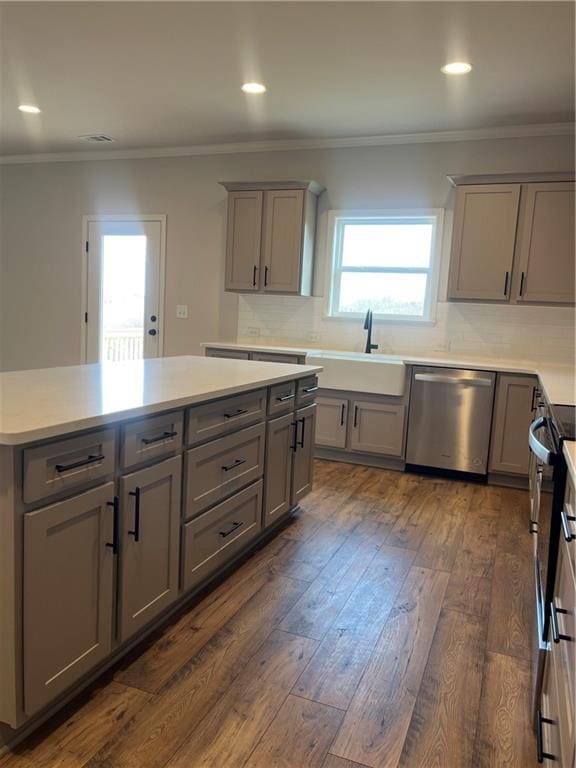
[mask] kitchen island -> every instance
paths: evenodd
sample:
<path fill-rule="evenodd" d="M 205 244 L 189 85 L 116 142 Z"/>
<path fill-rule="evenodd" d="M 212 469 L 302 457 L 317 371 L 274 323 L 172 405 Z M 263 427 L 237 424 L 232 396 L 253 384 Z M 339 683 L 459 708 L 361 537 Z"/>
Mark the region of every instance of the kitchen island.
<path fill-rule="evenodd" d="M 311 488 L 318 367 L 191 357 L 172 358 L 5 373 L 0 375 L 0 724 L 0 747 L 17 742 L 253 546 L 276 525 L 293 512 Z"/>

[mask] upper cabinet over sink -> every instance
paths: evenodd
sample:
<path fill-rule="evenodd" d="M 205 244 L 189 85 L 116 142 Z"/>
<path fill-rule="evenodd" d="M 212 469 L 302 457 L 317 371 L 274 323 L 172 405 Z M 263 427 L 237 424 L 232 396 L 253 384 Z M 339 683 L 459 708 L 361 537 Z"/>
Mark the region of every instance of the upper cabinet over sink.
<path fill-rule="evenodd" d="M 228 203 L 225 290 L 239 292 L 282 294 L 311 296 L 317 200 L 324 188 L 312 181 L 281 181 L 277 182 L 219 182 L 228 190 Z"/>
<path fill-rule="evenodd" d="M 484 300 L 508 303 L 574 304 L 574 206 L 575 184 L 570 174 L 524 174 L 513 177 L 451 177 L 456 187 L 456 195 L 448 299 L 474 301 Z"/>

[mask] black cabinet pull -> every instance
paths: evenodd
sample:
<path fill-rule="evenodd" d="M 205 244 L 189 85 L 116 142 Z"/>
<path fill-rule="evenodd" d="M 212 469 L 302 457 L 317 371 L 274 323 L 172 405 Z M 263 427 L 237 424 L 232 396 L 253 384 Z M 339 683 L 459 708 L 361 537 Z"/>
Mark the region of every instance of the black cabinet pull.
<path fill-rule="evenodd" d="M 576 522 L 576 517 L 568 515 L 564 508 L 561 512 L 561 520 L 564 538 L 568 542 L 572 541 L 576 539 L 576 534 L 572 532 L 571 523 Z"/>
<path fill-rule="evenodd" d="M 219 535 L 224 538 L 225 538 L 230 535 L 245 523 L 241 521 L 239 522 L 233 522 L 231 526 L 231 528 L 226 531 L 223 531 L 219 532 Z"/>
<path fill-rule="evenodd" d="M 223 471 L 227 472 L 240 466 L 244 464 L 248 460 L 244 459 L 236 459 L 232 464 L 225 466 L 220 467 Z"/>
<path fill-rule="evenodd" d="M 265 266 L 264 277 L 264 286 L 267 286 L 268 284 L 268 275 L 269 267 L 267 266 Z"/>
<path fill-rule="evenodd" d="M 303 448 L 304 448 L 305 429 L 306 419 L 305 417 L 302 418 L 297 421 L 301 421 L 302 425 L 302 428 L 301 437 L 299 441 L 297 441 L 297 445 Z"/>
<path fill-rule="evenodd" d="M 566 635 L 560 633 L 558 622 L 558 613 L 564 614 L 568 611 L 556 607 L 556 606 L 553 600 L 550 604 L 550 623 L 552 635 L 554 643 L 558 644 L 562 640 L 571 640 L 572 638 Z"/>
<path fill-rule="evenodd" d="M 344 403 L 341 406 L 341 410 L 340 425 L 342 426 L 344 425 L 345 413 L 346 407 Z"/>
<path fill-rule="evenodd" d="M 115 495 L 112 502 L 107 502 L 107 505 L 113 507 L 113 539 L 112 543 L 106 543 L 106 547 L 112 548 L 113 555 L 117 555 L 119 551 L 119 497 Z"/>
<path fill-rule="evenodd" d="M 521 271 L 521 278 L 519 292 L 520 297 L 522 297 L 524 292 L 525 273 Z"/>
<path fill-rule="evenodd" d="M 353 426 L 356 428 L 358 424 L 358 406 L 355 406 L 354 411 L 354 419 Z"/>
<path fill-rule="evenodd" d="M 309 394 L 318 391 L 319 387 L 315 385 L 315 386 L 308 387 L 303 389 L 303 392 L 307 394 Z"/>
<path fill-rule="evenodd" d="M 297 440 L 298 428 L 299 420 L 292 422 L 293 431 L 291 449 L 294 452 L 296 452 L 298 444 Z"/>
<path fill-rule="evenodd" d="M 539 709 L 536 714 L 536 730 L 537 752 L 537 757 L 538 763 L 543 763 L 545 759 L 555 761 L 556 759 L 554 755 L 543 752 L 543 737 L 542 728 L 543 724 L 554 724 L 554 721 L 544 717 Z"/>
<path fill-rule="evenodd" d="M 537 402 L 537 400 L 540 396 L 540 392 L 538 388 L 537 387 L 533 387 L 532 399 L 531 406 L 531 410 L 534 411 L 536 410 Z"/>
<path fill-rule="evenodd" d="M 55 470 L 60 473 L 90 465 L 96 463 L 105 459 L 105 454 L 90 454 L 87 458 L 74 462 L 67 464 L 55 464 Z"/>
<path fill-rule="evenodd" d="M 141 491 L 140 487 L 136 487 L 134 491 L 129 492 L 129 495 L 135 497 L 134 522 L 134 529 L 128 531 L 128 534 L 133 536 L 135 542 L 140 542 L 140 517 L 141 495 Z"/>
<path fill-rule="evenodd" d="M 257 269 L 258 269 L 256 265 L 254 265 L 253 270 L 253 280 L 252 285 L 254 288 L 257 284 Z"/>
<path fill-rule="evenodd" d="M 289 394 L 284 395 L 280 396 L 277 396 L 276 399 L 279 402 L 284 402 L 295 398 L 294 392 Z"/>
<path fill-rule="evenodd" d="M 223 414 L 225 419 L 235 418 L 244 414 L 248 413 L 248 409 L 236 409 L 238 410 L 232 412 L 228 412 Z"/>
<path fill-rule="evenodd" d="M 155 437 L 147 438 L 142 438 L 141 440 L 145 445 L 149 445 L 166 439 L 176 437 L 179 433 L 176 431 L 165 431 L 160 435 Z"/>
<path fill-rule="evenodd" d="M 505 297 L 506 296 L 508 295 L 509 273 L 509 271 L 506 271 L 505 275 L 505 279 L 504 290 L 503 292 Z"/>

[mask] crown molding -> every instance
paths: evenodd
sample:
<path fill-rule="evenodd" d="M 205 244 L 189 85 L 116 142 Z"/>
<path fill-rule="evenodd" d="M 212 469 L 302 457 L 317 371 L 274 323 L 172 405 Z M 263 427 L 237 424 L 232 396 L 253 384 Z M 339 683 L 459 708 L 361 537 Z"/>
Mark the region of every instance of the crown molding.
<path fill-rule="evenodd" d="M 444 142 L 451 142 L 567 135 L 574 134 L 574 123 L 550 123 L 445 131 L 393 134 L 355 137 L 254 141 L 173 147 L 114 150 L 74 151 L 68 152 L 10 155 L 0 156 L 0 165 L 58 162 L 74 162 L 143 159 L 286 151 L 333 149 Z"/>

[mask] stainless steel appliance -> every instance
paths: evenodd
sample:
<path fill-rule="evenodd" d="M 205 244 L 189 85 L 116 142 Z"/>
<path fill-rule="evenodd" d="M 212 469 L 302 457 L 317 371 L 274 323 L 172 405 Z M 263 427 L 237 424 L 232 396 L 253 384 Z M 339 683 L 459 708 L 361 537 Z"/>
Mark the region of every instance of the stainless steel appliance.
<path fill-rule="evenodd" d="M 407 448 L 407 468 L 429 467 L 483 475 L 487 474 L 487 466 L 496 373 L 492 372 L 447 368 L 415 366 L 412 371 Z"/>
<path fill-rule="evenodd" d="M 533 678 L 534 686 L 534 708 L 535 724 L 538 728 L 538 714 L 545 658 L 548 649 L 550 624 L 559 545 L 562 525 L 562 518 L 567 469 L 562 449 L 562 442 L 575 439 L 576 411 L 575 406 L 559 405 L 550 405 L 541 397 L 537 405 L 536 418 L 530 426 L 528 438 L 531 454 L 529 482 L 530 486 L 530 530 L 534 537 L 534 567 L 537 617 L 534 650 L 535 666 Z"/>

